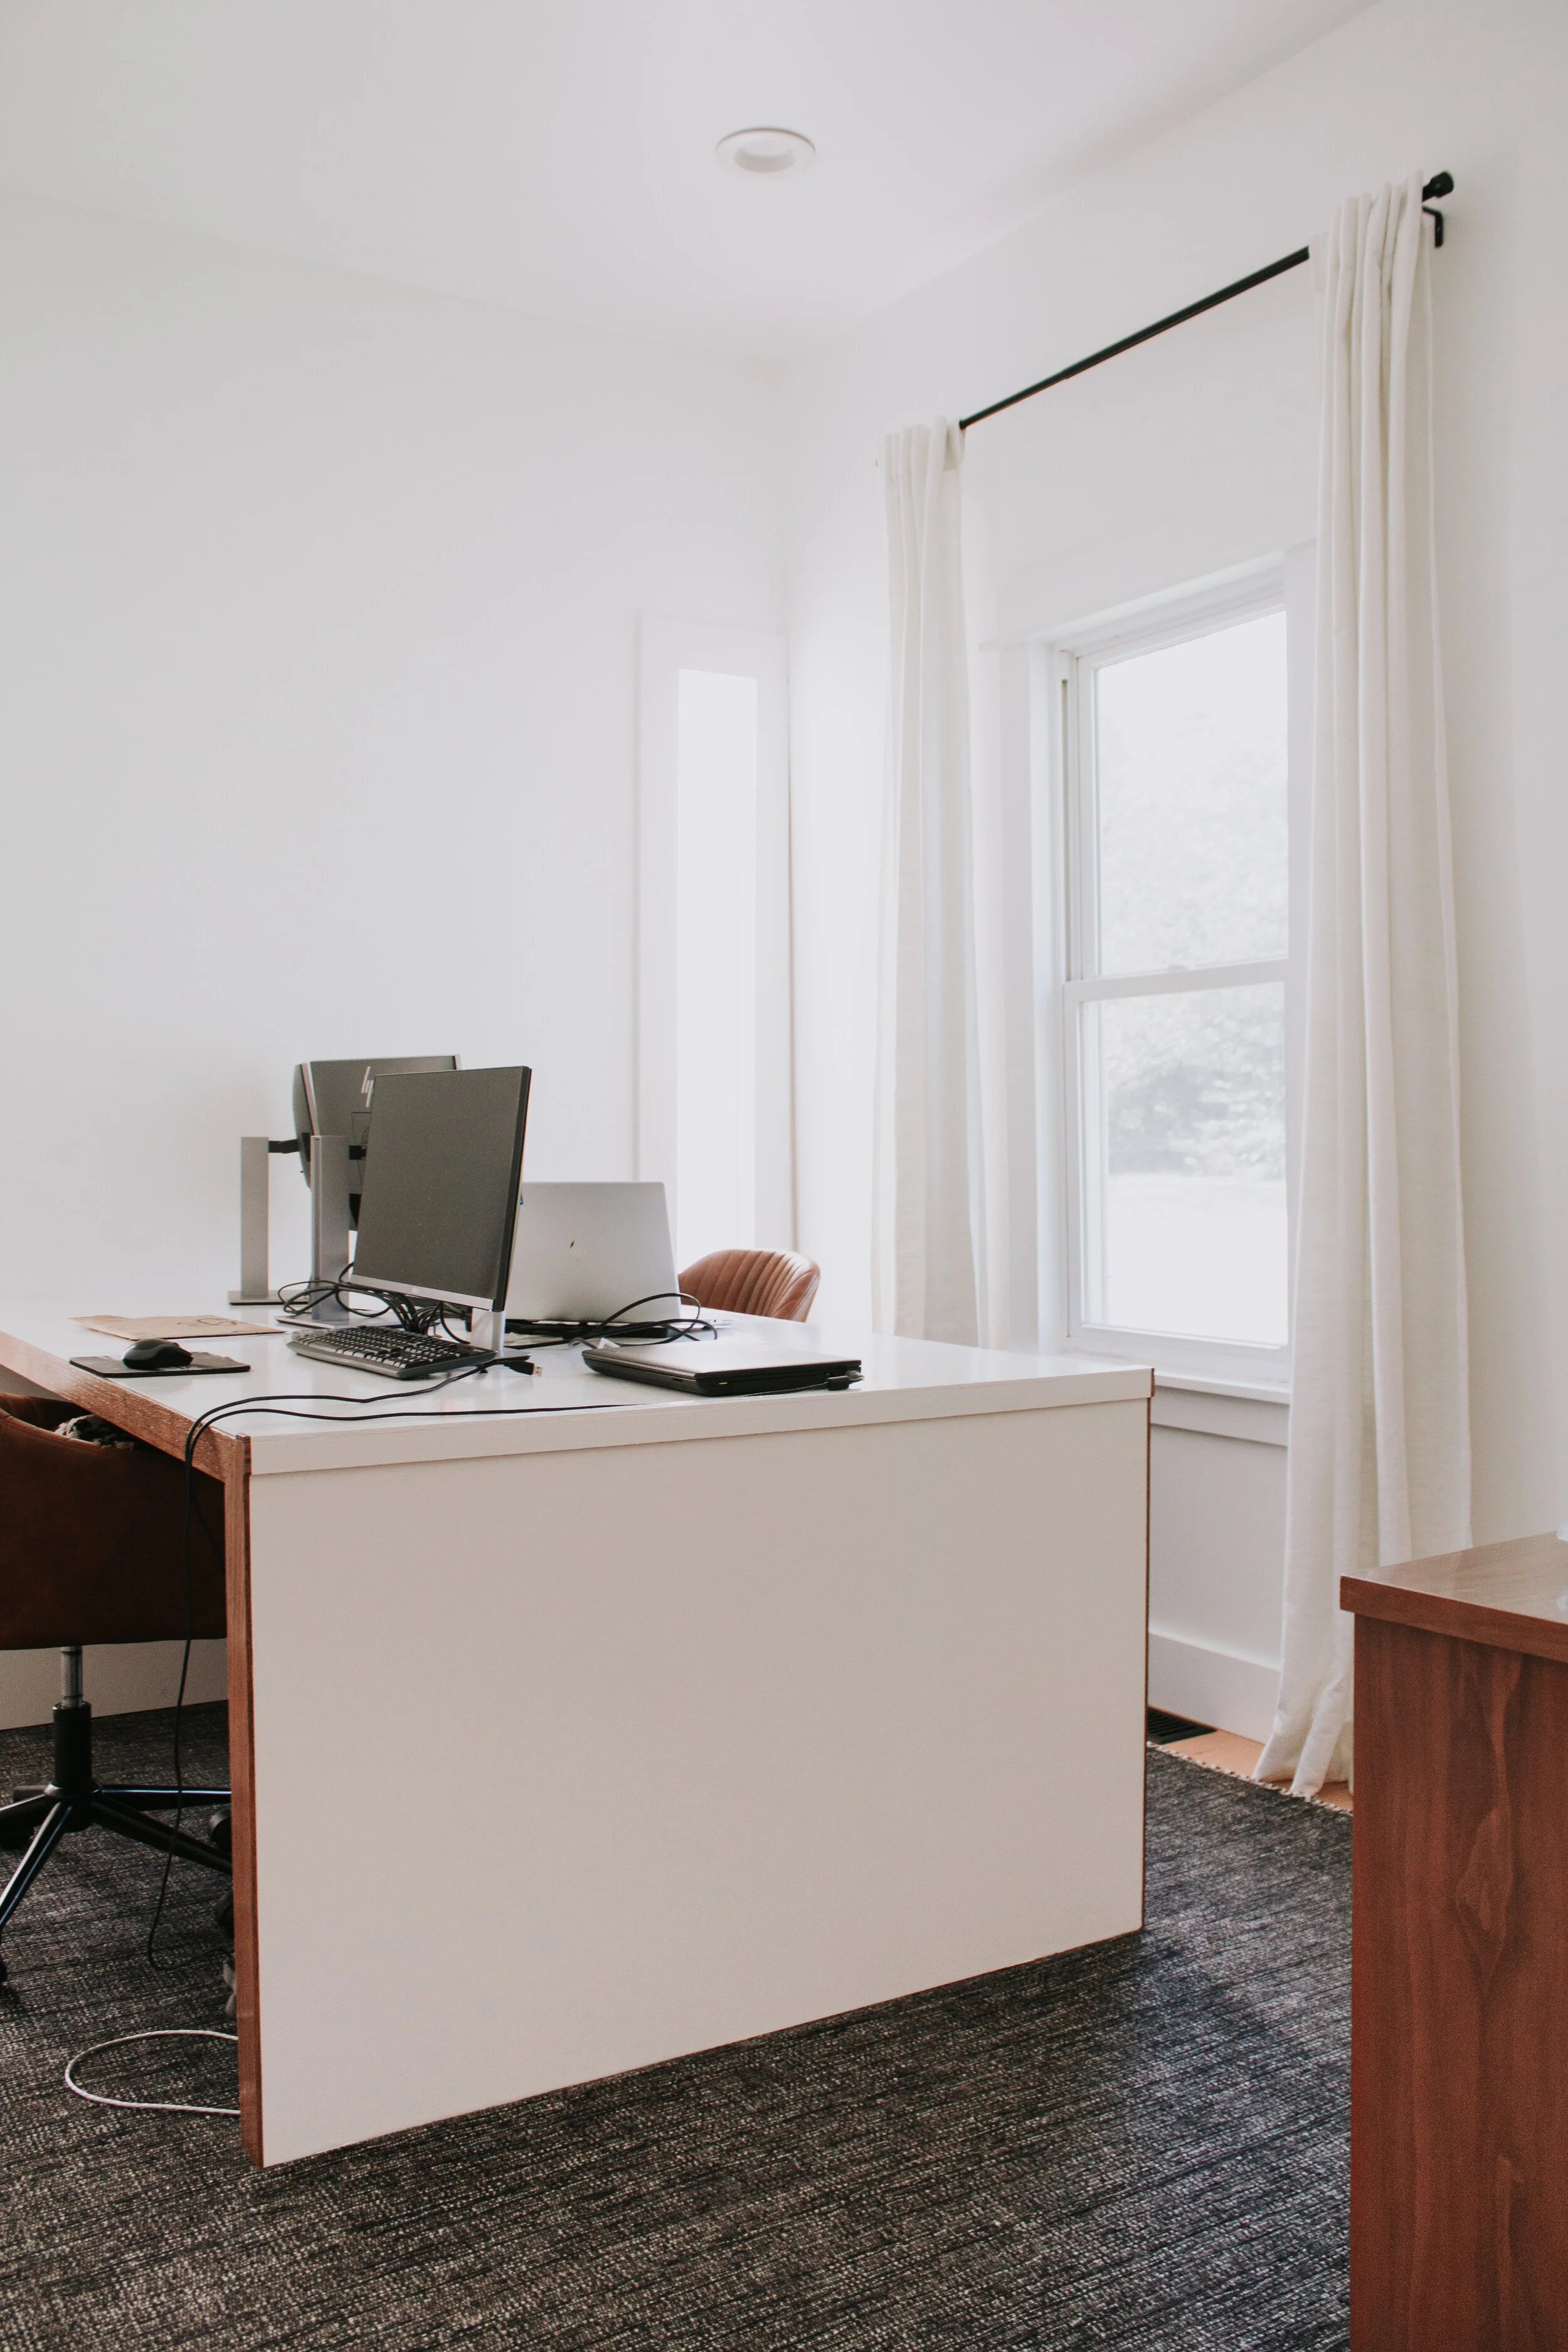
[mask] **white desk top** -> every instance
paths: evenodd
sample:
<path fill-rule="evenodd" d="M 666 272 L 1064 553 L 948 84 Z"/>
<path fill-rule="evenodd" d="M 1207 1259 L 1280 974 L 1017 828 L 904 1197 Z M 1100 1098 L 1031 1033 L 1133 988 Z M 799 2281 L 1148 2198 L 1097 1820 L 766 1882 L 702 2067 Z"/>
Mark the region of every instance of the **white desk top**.
<path fill-rule="evenodd" d="M 293 1400 L 293 1410 L 324 1416 L 303 1421 L 259 1412 L 237 1413 L 218 1424 L 223 1434 L 248 1436 L 252 1475 L 545 1451 L 563 1451 L 1148 1399 L 1153 1383 L 1151 1370 L 1080 1356 L 1037 1357 L 853 1332 L 829 1323 L 782 1327 L 740 1317 L 724 1317 L 736 1334 L 753 1330 L 821 1344 L 824 1351 L 862 1359 L 864 1381 L 849 1391 L 704 1400 L 606 1378 L 585 1368 L 577 1350 L 540 1350 L 536 1377 L 499 1370 L 424 1394 L 399 1412 L 399 1385 L 374 1374 L 351 1371 L 294 1354 L 286 1331 L 188 1343 L 247 1363 L 245 1374 L 148 1377 L 94 1382 L 90 1408 L 113 1419 L 113 1396 L 130 1391 L 188 1423 L 202 1412 L 263 1396 Z M 0 1301 L 0 1360 L 46 1386 L 53 1377 L 38 1360 L 64 1366 L 74 1357 L 124 1354 L 124 1343 L 83 1328 L 73 1315 L 95 1312 L 137 1315 L 174 1310 L 169 1300 L 79 1303 L 33 1299 Z M 179 1301 L 180 1312 L 232 1312 L 203 1302 Z M 372 1408 L 372 1423 L 351 1418 Z"/>

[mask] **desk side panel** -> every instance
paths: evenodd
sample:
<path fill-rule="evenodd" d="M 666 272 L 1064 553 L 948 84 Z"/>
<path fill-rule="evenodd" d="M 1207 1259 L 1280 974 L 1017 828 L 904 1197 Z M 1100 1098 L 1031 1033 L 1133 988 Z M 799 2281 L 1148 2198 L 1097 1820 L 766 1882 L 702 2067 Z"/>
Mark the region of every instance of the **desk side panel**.
<path fill-rule="evenodd" d="M 1147 1407 L 1120 1404 L 634 1448 L 285 1476 L 253 1481 L 251 1566 L 260 2015 L 269 2163 L 608 2074 L 1016 1963 L 1137 1927 L 1142 1913 Z"/>
<path fill-rule="evenodd" d="M 243 1444 L 225 1485 L 226 1606 L 227 1625 L 228 1714 L 235 1955 L 236 2027 L 238 2042 L 241 2137 L 247 2155 L 258 2165 L 264 2162 L 258 1996 L 257 1914 L 255 1864 L 253 1704 L 249 1632 L 249 1476 Z"/>

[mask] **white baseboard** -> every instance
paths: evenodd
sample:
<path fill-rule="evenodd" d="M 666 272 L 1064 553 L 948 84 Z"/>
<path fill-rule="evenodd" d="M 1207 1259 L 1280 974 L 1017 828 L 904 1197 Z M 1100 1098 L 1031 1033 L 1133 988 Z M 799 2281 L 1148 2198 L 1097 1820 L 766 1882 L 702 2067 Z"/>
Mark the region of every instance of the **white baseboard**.
<path fill-rule="evenodd" d="M 168 1642 L 86 1647 L 83 1664 L 84 1692 L 97 1717 L 173 1706 L 177 1690 L 182 1643 Z M 61 1690 L 58 1650 L 0 1653 L 0 1728 L 46 1725 Z M 185 1694 L 188 1705 L 226 1697 L 226 1644 L 222 1639 L 195 1641 Z"/>
<path fill-rule="evenodd" d="M 1151 1629 L 1149 1636 L 1149 1701 L 1152 1706 L 1259 1740 L 1266 1740 L 1272 1726 L 1279 1685 L 1279 1668 L 1275 1665 Z"/>

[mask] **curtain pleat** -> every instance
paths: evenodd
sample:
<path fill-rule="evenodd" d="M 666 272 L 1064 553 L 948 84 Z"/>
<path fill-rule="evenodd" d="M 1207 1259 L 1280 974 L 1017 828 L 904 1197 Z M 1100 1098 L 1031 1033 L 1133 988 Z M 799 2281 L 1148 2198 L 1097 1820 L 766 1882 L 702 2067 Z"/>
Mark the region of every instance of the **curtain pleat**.
<path fill-rule="evenodd" d="M 1467 1318 L 1459 1157 L 1456 956 L 1433 524 L 1429 249 L 1418 175 L 1343 205 L 1318 261 L 1323 292 L 1317 652 L 1304 1085 L 1295 1282 L 1282 1678 L 1277 1718 L 1257 1769 L 1309 1794 L 1352 1766 L 1352 1622 L 1337 1606 L 1341 1576 L 1468 1546 L 1470 1489 Z"/>
<path fill-rule="evenodd" d="M 884 788 L 884 856 L 880 918 L 873 1297 L 879 1329 L 973 1344 L 978 1337 L 979 1100 L 967 654 L 963 587 L 958 426 L 942 420 L 886 436 L 880 456 L 887 509 L 890 614 L 890 685 Z"/>

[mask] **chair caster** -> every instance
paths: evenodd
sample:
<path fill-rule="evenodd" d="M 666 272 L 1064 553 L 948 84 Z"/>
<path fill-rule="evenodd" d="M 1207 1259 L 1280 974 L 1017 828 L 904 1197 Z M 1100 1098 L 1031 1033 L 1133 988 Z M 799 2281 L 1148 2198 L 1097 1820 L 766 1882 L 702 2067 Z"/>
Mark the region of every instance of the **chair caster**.
<path fill-rule="evenodd" d="M 211 1815 L 208 1826 L 208 1832 L 211 1843 L 226 1854 L 232 1852 L 232 1817 L 229 1810 L 226 1808 Z"/>

